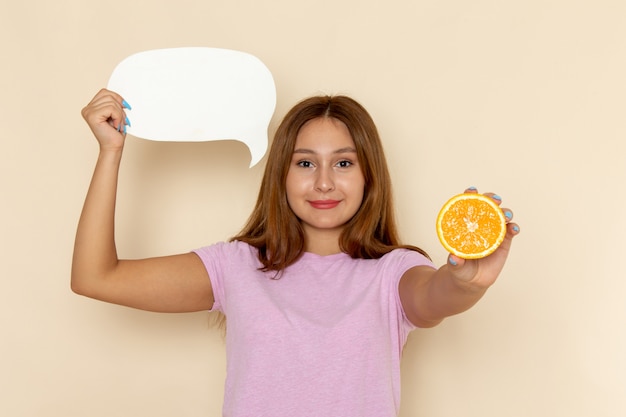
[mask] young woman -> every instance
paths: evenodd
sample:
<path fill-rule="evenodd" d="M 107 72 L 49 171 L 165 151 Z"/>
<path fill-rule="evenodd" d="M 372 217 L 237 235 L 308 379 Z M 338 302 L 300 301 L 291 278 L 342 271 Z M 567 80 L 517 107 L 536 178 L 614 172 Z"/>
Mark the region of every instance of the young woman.
<path fill-rule="evenodd" d="M 245 228 L 233 239 L 180 255 L 136 260 L 119 259 L 114 240 L 114 216 L 119 167 L 124 145 L 127 103 L 115 92 L 101 90 L 82 112 L 101 148 L 77 231 L 71 281 L 74 292 L 100 300 L 146 310 L 163 312 L 220 311 L 226 315 L 227 372 L 223 416 L 396 416 L 400 398 L 400 355 L 409 332 L 416 327 L 431 327 L 475 304 L 499 275 L 519 226 L 509 222 L 507 237 L 495 253 L 483 259 L 468 261 L 450 255 L 448 263 L 436 269 L 422 249 L 400 244 L 393 215 L 390 181 L 382 147 L 375 125 L 364 107 L 348 97 L 311 97 L 291 108 L 278 128 L 270 151 L 256 206 Z M 509 220 L 513 212 L 503 208 Z M 499 196 L 489 194 L 499 204 Z"/>

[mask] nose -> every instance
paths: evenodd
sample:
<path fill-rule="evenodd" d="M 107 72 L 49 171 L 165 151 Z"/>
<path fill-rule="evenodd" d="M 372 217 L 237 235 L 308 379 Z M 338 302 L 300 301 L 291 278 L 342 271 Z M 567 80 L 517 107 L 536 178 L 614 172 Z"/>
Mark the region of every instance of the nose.
<path fill-rule="evenodd" d="M 324 193 L 334 190 L 335 187 L 333 178 L 332 169 L 326 168 L 320 168 L 317 173 L 315 184 L 315 190 Z"/>

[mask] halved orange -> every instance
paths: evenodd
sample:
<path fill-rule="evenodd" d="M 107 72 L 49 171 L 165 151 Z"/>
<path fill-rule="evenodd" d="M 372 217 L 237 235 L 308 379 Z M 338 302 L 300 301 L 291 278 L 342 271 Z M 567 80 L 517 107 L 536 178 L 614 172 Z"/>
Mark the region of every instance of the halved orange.
<path fill-rule="evenodd" d="M 444 247 L 451 253 L 463 259 L 476 259 L 485 257 L 494 252 L 504 239 L 506 232 L 506 220 L 501 208 L 490 198 L 481 194 L 473 193 L 464 193 L 455 196 L 446 202 L 438 214 L 436 226 L 439 239 Z"/>

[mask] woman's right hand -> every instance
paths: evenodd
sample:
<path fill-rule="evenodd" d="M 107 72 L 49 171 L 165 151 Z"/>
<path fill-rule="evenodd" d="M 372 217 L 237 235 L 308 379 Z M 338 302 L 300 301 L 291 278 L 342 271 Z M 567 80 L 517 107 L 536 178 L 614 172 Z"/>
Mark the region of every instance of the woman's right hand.
<path fill-rule="evenodd" d="M 126 134 L 126 128 L 130 123 L 125 113 L 125 109 L 130 110 L 130 107 L 120 95 L 112 91 L 105 89 L 101 89 L 94 97 L 87 106 L 83 108 L 81 113 L 99 143 L 101 150 L 122 150 Z"/>

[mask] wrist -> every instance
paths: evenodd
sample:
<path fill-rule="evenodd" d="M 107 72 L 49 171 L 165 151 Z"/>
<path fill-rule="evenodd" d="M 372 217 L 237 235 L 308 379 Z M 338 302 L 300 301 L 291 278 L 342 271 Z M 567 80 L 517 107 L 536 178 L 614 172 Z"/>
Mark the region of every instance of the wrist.
<path fill-rule="evenodd" d="M 455 287 L 464 292 L 469 293 L 483 293 L 490 287 L 476 277 L 478 277 L 476 268 L 466 263 L 462 267 L 447 265 L 441 268 L 444 269 L 446 274 Z"/>
<path fill-rule="evenodd" d="M 115 165 L 119 165 L 122 157 L 123 152 L 123 148 L 118 148 L 102 147 L 101 145 L 99 152 L 98 159 L 98 163 L 103 165 L 103 163 L 107 165 L 111 164 Z"/>

